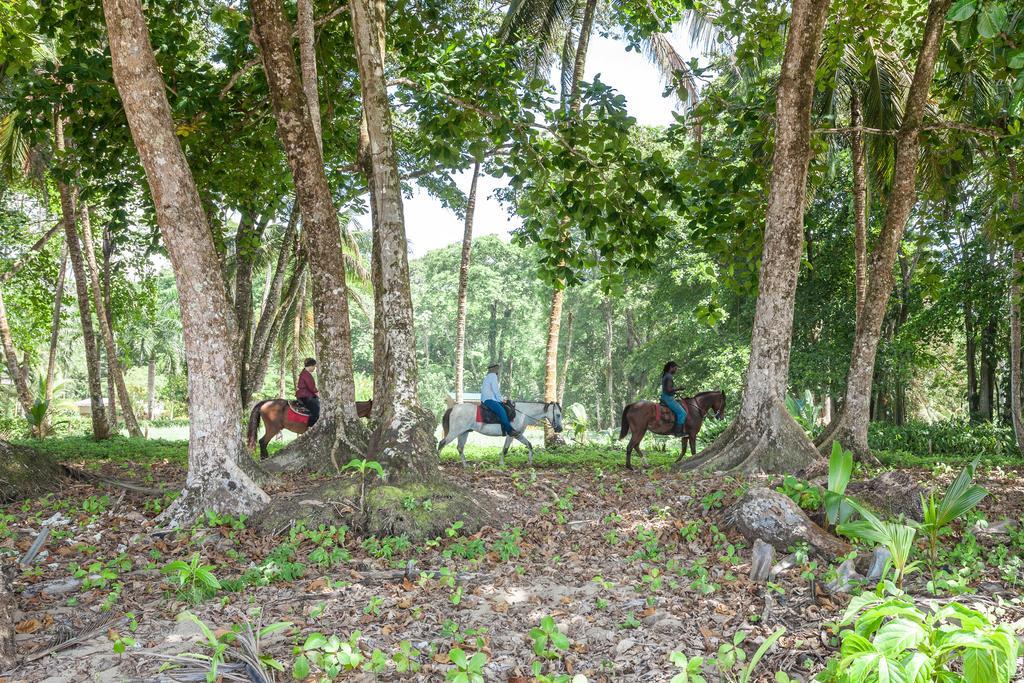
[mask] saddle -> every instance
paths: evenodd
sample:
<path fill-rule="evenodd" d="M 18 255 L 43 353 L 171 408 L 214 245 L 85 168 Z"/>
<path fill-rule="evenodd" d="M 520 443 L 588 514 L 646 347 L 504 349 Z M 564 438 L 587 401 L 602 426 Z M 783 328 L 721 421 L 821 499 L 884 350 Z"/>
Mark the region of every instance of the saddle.
<path fill-rule="evenodd" d="M 500 424 L 500 421 L 495 413 L 483 404 L 477 405 L 477 422 L 488 424 Z M 515 418 L 516 414 L 515 405 L 512 401 L 508 400 L 501 404 L 504 406 L 510 422 Z"/>
<path fill-rule="evenodd" d="M 288 408 L 286 418 L 287 421 L 304 424 L 308 424 L 310 417 L 309 413 L 303 404 L 296 400 L 290 400 L 288 403 Z"/>
<path fill-rule="evenodd" d="M 655 419 L 656 422 L 667 421 L 674 423 L 676 418 L 673 412 L 662 399 L 656 404 Z M 677 400 L 687 412 L 688 416 L 695 409 L 695 405 L 690 398 L 679 398 Z"/>

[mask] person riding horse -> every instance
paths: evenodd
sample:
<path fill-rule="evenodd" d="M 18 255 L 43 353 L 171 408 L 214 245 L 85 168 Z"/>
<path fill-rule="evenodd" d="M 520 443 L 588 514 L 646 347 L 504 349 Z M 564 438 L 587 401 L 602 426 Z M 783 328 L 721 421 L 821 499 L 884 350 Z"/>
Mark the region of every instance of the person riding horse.
<path fill-rule="evenodd" d="M 681 392 L 681 389 L 676 389 L 674 385 L 674 376 L 678 369 L 677 362 L 671 361 L 664 366 L 661 381 L 661 393 L 660 400 L 675 414 L 675 426 L 671 435 L 685 437 L 685 429 L 687 414 L 685 408 L 675 400 L 675 394 Z"/>
<path fill-rule="evenodd" d="M 515 437 L 520 435 L 511 425 L 507 412 L 503 404 L 504 400 L 501 394 L 499 378 L 500 363 L 493 363 L 488 367 L 488 371 L 482 383 L 480 394 L 481 403 L 493 412 L 501 423 L 503 435 Z"/>
<path fill-rule="evenodd" d="M 320 411 L 320 404 L 318 396 L 318 390 L 312 374 L 316 369 L 316 360 L 312 358 L 307 358 L 304 363 L 304 367 L 299 376 L 296 388 L 296 399 L 305 407 L 309 414 L 309 418 L 308 427 L 311 428 L 315 424 L 319 417 Z"/>

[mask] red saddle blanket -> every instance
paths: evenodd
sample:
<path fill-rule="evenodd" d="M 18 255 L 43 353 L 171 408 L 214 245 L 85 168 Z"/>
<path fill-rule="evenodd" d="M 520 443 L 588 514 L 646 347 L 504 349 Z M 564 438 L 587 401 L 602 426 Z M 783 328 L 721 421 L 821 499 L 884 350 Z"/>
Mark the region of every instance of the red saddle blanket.
<path fill-rule="evenodd" d="M 289 402 L 286 417 L 286 421 L 308 425 L 310 417 L 297 402 Z"/>

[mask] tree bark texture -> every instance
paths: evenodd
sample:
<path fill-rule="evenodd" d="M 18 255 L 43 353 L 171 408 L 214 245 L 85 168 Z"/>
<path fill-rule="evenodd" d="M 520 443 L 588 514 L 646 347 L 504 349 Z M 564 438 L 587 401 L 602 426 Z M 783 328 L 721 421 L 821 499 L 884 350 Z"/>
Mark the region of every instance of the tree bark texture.
<path fill-rule="evenodd" d="M 303 89 L 318 148 L 322 151 L 322 134 L 318 92 L 317 70 L 315 48 L 315 33 L 313 0 L 297 0 L 297 29 L 300 54 L 301 76 Z"/>
<path fill-rule="evenodd" d="M 803 469 L 818 458 L 813 445 L 785 408 L 797 279 L 803 249 L 805 194 L 810 155 L 811 109 L 820 44 L 829 4 L 828 0 L 794 0 L 777 92 L 777 118 L 770 190 L 768 201 L 758 298 L 756 302 L 751 349 L 741 407 L 735 422 L 700 456 L 680 462 L 683 469 L 706 468 L 720 470 L 787 472 Z"/>
<path fill-rule="evenodd" d="M 614 416 L 618 412 L 615 405 L 614 382 L 613 349 L 614 322 L 613 313 L 613 305 L 610 297 L 606 297 L 602 303 L 602 307 L 605 325 L 605 356 L 604 361 L 605 387 L 608 403 L 608 415 L 610 421 L 614 421 Z"/>
<path fill-rule="evenodd" d="M 871 256 L 867 288 L 861 314 L 857 322 L 842 411 L 831 429 L 818 440 L 822 454 L 831 451 L 832 440 L 837 440 L 859 458 L 871 460 L 868 444 L 868 427 L 870 419 L 870 402 L 876 357 L 886 310 L 895 283 L 894 266 L 908 218 L 916 200 L 916 179 L 920 145 L 919 136 L 941 41 L 946 14 L 953 0 L 931 0 L 918 59 L 906 99 L 901 127 L 896 137 L 895 164 L 884 223 Z"/>
<path fill-rule="evenodd" d="M 94 305 L 102 336 L 106 355 L 108 376 L 112 379 L 117 396 L 110 392 L 111 412 L 113 416 L 113 404 L 119 397 L 121 409 L 129 435 L 133 437 L 143 436 L 132 406 L 117 352 L 116 344 L 106 304 L 103 299 L 98 264 L 95 256 L 89 206 L 82 202 L 79 222 L 82 232 L 82 242 L 89 272 Z"/>
<path fill-rule="evenodd" d="M 1018 246 L 1014 246 L 1009 295 L 1010 327 L 1010 411 L 1018 448 L 1024 453 L 1024 418 L 1022 418 L 1021 385 L 1021 354 L 1022 350 L 1021 319 L 1021 286 L 1020 279 L 1024 274 L 1024 253 Z M 1008 161 L 1011 185 L 1018 189 L 1018 175 L 1016 158 L 1010 157 Z M 1015 188 L 1011 200 L 1011 208 L 1015 214 L 1020 211 L 1020 190 Z"/>
<path fill-rule="evenodd" d="M 7 370 L 14 383 L 18 401 L 26 415 L 30 414 L 34 401 L 28 383 L 27 377 L 19 363 L 9 323 L 8 314 L 2 292 L 0 289 L 0 333 Z"/>
<path fill-rule="evenodd" d="M 157 221 L 174 271 L 179 295 L 186 360 L 188 365 L 190 438 L 188 471 L 183 494 L 160 517 L 171 526 L 186 525 L 209 508 L 222 513 L 250 515 L 265 506 L 270 499 L 242 467 L 252 469 L 251 460 L 244 452 L 240 417 L 242 408 L 236 388 L 239 381 L 235 322 L 222 275 L 221 265 L 195 183 L 177 137 L 162 77 L 153 53 L 140 0 L 103 0 L 115 81 L 137 150 L 146 173 L 156 211 Z"/>
<path fill-rule="evenodd" d="M 155 352 L 151 351 L 148 358 L 147 367 L 147 408 L 146 413 L 149 420 L 155 419 L 155 396 L 156 374 L 156 357 Z"/>
<path fill-rule="evenodd" d="M 340 224 L 326 176 L 317 133 L 296 64 L 291 40 L 292 30 L 280 0 L 251 0 L 254 29 L 264 66 L 278 130 L 295 183 L 311 276 L 316 354 L 324 417 L 341 425 L 356 422 L 355 398 L 347 285 Z"/>
<path fill-rule="evenodd" d="M 474 166 L 471 184 L 467 199 L 463 239 L 461 252 L 457 304 L 455 353 L 455 403 L 462 403 L 464 386 L 464 367 L 468 288 L 472 242 L 473 228 L 478 180 L 480 169 L 480 162 L 476 161 Z"/>
<path fill-rule="evenodd" d="M 854 87 L 851 99 L 851 126 L 855 129 L 851 134 L 851 145 L 853 172 L 854 245 L 855 249 L 855 301 L 856 319 L 859 319 L 867 290 L 867 188 L 866 155 L 864 135 L 861 129 L 864 125 L 859 91 Z"/>
<path fill-rule="evenodd" d="M 417 392 L 418 370 L 403 207 L 384 66 L 385 43 L 384 38 L 385 17 L 384 4 L 373 0 L 353 0 L 349 3 L 358 65 L 372 181 L 372 208 L 376 217 L 374 226 L 377 237 L 379 276 L 381 288 L 380 307 L 376 312 L 376 320 L 381 324 L 386 347 L 383 360 L 388 393 L 384 400 L 384 409 L 371 441 L 371 455 L 395 473 L 407 472 L 424 477 L 436 476 L 438 460 L 433 435 L 433 416 L 420 405 Z M 381 397 L 373 396 L 376 408 Z"/>
<path fill-rule="evenodd" d="M 559 404 L 563 403 L 564 399 L 568 370 L 572 355 L 572 348 L 574 332 L 574 311 L 570 308 L 566 315 L 566 325 L 565 346 L 562 355 L 562 360 L 561 367 L 558 373 L 558 378 L 557 400 Z"/>
<path fill-rule="evenodd" d="M 67 247 L 65 243 L 62 247 L 58 278 L 55 291 L 55 298 L 49 343 L 46 376 L 46 388 L 45 399 L 48 403 L 53 400 L 53 384 L 55 379 L 57 358 L 57 351 L 67 267 Z"/>
<path fill-rule="evenodd" d="M 9 559 L 0 566 L 0 669 L 5 671 L 14 669 L 19 662 L 15 638 L 16 634 L 15 629 L 17 610 L 17 600 L 12 584 L 12 577 L 17 569 L 12 560 Z"/>
<path fill-rule="evenodd" d="M 559 343 L 564 295 L 564 289 L 555 288 L 552 294 L 548 325 L 548 333 L 545 356 L 544 387 L 544 402 L 553 402 L 557 400 L 558 391 L 557 380 L 558 349 Z M 558 443 L 558 438 L 551 425 L 545 422 L 544 428 L 545 446 L 550 446 Z"/>
<path fill-rule="evenodd" d="M 87 275 L 77 231 L 77 195 L 74 188 L 63 182 L 58 182 L 58 188 L 65 234 L 65 240 L 75 282 L 77 303 L 79 311 L 86 358 L 88 387 L 90 398 L 93 435 L 95 439 L 105 439 L 109 437 L 109 428 L 106 411 L 103 402 L 103 394 L 101 383 L 99 356 L 89 303 L 90 299 Z M 63 118 L 58 114 L 55 120 L 55 147 L 61 151 L 65 150 Z"/>

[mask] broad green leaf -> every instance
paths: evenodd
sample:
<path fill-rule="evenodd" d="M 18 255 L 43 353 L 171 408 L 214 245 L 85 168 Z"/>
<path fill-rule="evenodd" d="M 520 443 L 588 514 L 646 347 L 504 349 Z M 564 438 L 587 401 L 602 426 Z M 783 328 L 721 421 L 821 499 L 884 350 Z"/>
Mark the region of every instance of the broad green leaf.
<path fill-rule="evenodd" d="M 976 4 L 977 0 L 958 0 L 952 6 L 947 14 L 947 20 L 954 22 L 959 22 L 964 21 L 974 15 L 977 9 Z"/>
<path fill-rule="evenodd" d="M 906 650 L 914 648 L 927 639 L 927 634 L 924 628 L 918 623 L 909 619 L 898 618 L 882 626 L 878 631 L 873 641 L 875 648 L 889 656 L 897 655 Z"/>

